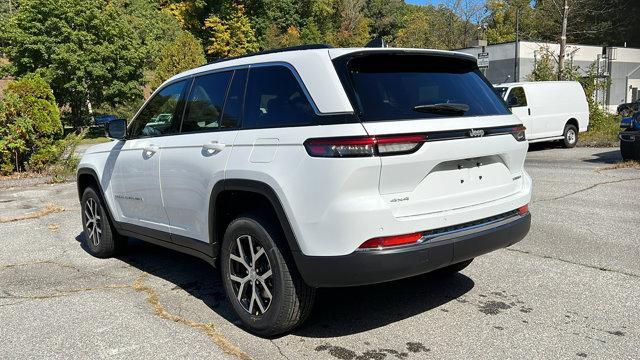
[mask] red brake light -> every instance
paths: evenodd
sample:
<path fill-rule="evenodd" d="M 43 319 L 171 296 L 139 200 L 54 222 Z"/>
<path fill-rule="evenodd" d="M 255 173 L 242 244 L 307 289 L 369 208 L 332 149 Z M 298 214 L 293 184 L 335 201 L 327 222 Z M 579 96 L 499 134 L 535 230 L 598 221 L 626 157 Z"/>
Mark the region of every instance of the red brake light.
<path fill-rule="evenodd" d="M 365 249 L 380 248 L 411 244 L 415 243 L 422 238 L 422 233 L 411 233 L 413 234 L 398 235 L 385 237 L 375 238 L 366 241 L 360 245 L 359 249 Z"/>
<path fill-rule="evenodd" d="M 517 141 L 525 141 L 526 139 L 525 133 L 526 127 L 524 126 L 516 126 L 518 127 L 514 127 L 511 129 L 511 133 Z"/>
<path fill-rule="evenodd" d="M 414 134 L 410 135 L 378 136 L 380 137 L 371 136 L 340 138 L 307 139 L 304 144 L 308 154 L 314 157 L 361 157 L 405 154 L 417 151 L 426 140 L 426 135 Z"/>
<path fill-rule="evenodd" d="M 524 205 L 517 209 L 518 210 L 518 214 L 522 216 L 523 215 L 527 214 L 529 211 L 528 204 Z"/>

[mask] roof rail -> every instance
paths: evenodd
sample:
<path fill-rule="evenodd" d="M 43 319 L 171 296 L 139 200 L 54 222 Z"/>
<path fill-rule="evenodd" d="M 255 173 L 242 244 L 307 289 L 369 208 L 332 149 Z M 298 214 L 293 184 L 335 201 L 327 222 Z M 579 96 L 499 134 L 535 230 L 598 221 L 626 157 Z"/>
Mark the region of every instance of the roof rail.
<path fill-rule="evenodd" d="M 219 59 L 209 62 L 203 66 L 211 64 L 223 62 L 231 60 L 253 56 L 260 55 L 283 52 L 304 50 L 321 49 L 328 49 L 333 47 L 326 44 L 311 44 L 309 45 L 303 45 L 287 47 L 256 52 L 238 56 L 232 57 L 223 58 Z"/>

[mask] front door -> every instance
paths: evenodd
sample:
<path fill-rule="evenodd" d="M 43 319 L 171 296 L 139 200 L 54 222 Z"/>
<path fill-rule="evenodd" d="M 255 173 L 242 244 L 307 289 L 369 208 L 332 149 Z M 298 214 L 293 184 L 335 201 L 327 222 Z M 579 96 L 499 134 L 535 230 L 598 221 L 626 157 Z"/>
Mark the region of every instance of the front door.
<path fill-rule="evenodd" d="M 247 69 L 241 69 L 205 74 L 194 78 L 187 100 L 180 135 L 171 137 L 171 142 L 159 142 L 161 148 L 160 179 L 165 207 L 169 220 L 172 242 L 206 252 L 211 248 L 206 246 L 210 241 L 209 237 L 210 215 L 209 207 L 212 187 L 225 177 L 225 167 L 233 146 L 239 123 Z"/>
<path fill-rule="evenodd" d="M 510 89 L 506 99 L 507 103 L 511 109 L 512 113 L 518 117 L 526 128 L 526 135 L 527 139 L 534 139 L 538 137 L 539 129 L 535 128 L 540 126 L 533 121 L 530 107 L 528 103 L 525 91 L 523 87 L 519 86 Z"/>
<path fill-rule="evenodd" d="M 187 80 L 168 85 L 153 96 L 133 120 L 128 129 L 127 140 L 121 148 L 115 161 L 113 175 L 111 180 L 116 208 L 124 225 L 133 225 L 130 230 L 135 231 L 137 226 L 161 231 L 156 237 L 163 238 L 162 234 L 168 234 L 168 218 L 164 209 L 162 200 L 159 176 L 159 170 L 161 151 L 159 144 L 160 140 L 165 136 L 177 133 L 179 129 L 181 111 L 179 106 L 181 96 L 186 87 Z"/>

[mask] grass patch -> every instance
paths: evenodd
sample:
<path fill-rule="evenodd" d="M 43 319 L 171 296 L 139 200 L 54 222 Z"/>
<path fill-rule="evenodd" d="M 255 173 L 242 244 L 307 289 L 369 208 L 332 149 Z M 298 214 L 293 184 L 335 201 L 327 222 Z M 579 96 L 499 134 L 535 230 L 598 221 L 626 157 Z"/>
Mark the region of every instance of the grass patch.
<path fill-rule="evenodd" d="M 588 147 L 614 147 L 619 146 L 618 134 L 620 131 L 620 116 L 609 114 L 600 109 L 591 112 L 590 119 L 589 131 L 580 134 L 580 145 Z"/>
<path fill-rule="evenodd" d="M 640 161 L 630 160 L 626 161 L 621 161 L 612 165 L 603 168 L 602 170 L 626 169 L 635 169 L 640 170 Z"/>
<path fill-rule="evenodd" d="M 90 138 L 85 138 L 80 141 L 80 144 L 83 145 L 93 145 L 108 142 L 113 140 L 103 136 L 98 136 L 100 137 Z"/>
<path fill-rule="evenodd" d="M 47 203 L 43 209 L 33 212 L 22 215 L 7 217 L 0 217 L 0 223 L 11 222 L 37 218 L 47 215 L 64 211 L 64 208 L 55 204 L 51 203 Z"/>

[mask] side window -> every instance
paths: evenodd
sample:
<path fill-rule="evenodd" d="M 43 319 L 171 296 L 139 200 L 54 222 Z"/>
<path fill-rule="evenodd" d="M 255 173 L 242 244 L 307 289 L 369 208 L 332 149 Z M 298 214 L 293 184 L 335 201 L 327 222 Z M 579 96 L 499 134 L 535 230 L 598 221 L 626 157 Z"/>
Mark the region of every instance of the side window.
<path fill-rule="evenodd" d="M 310 125 L 315 123 L 316 116 L 306 96 L 296 78 L 288 68 L 283 66 L 270 66 L 266 67 L 256 67 L 249 70 L 244 111 L 243 128 L 283 127 L 288 126 Z"/>
<path fill-rule="evenodd" d="M 527 106 L 527 101 L 524 90 L 522 87 L 514 87 L 516 88 L 512 88 L 507 98 L 507 104 L 511 107 L 522 107 Z"/>
<path fill-rule="evenodd" d="M 225 98 L 227 91 L 233 72 L 226 72 L 214 73 L 196 77 L 192 86 L 186 105 L 186 109 L 181 128 L 181 133 L 217 130 L 220 128 L 220 122 Z"/>
<path fill-rule="evenodd" d="M 237 128 L 239 125 L 242 112 L 242 107 L 247 76 L 248 69 L 242 69 L 234 71 L 233 79 L 229 89 L 223 112 L 221 123 L 221 129 L 230 128 Z"/>
<path fill-rule="evenodd" d="M 188 80 L 184 80 L 170 85 L 164 88 L 151 99 L 130 125 L 128 133 L 131 138 L 148 137 L 178 133 L 180 124 L 180 115 L 181 109 L 178 109 L 181 95 Z"/>

